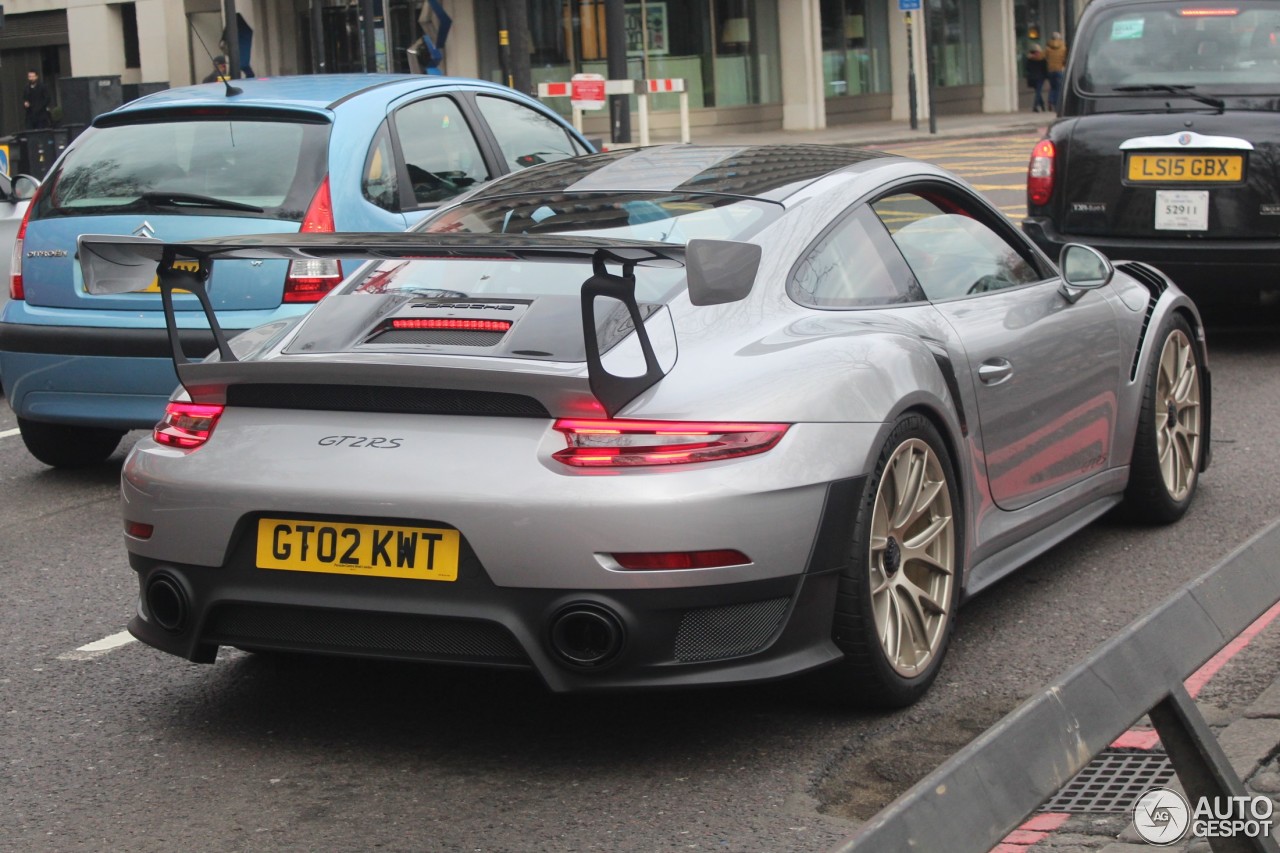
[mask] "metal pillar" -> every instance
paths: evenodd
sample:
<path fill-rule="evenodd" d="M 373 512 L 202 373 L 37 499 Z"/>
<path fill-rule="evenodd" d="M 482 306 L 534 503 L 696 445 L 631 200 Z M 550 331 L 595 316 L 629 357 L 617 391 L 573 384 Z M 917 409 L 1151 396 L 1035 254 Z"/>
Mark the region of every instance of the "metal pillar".
<path fill-rule="evenodd" d="M 607 78 L 613 80 L 625 80 L 628 76 L 626 48 L 625 15 L 624 0 L 607 0 L 605 5 L 607 38 L 606 44 L 607 60 Z M 615 143 L 631 143 L 630 108 L 630 100 L 628 95 L 616 95 L 609 98 L 611 141 Z"/>

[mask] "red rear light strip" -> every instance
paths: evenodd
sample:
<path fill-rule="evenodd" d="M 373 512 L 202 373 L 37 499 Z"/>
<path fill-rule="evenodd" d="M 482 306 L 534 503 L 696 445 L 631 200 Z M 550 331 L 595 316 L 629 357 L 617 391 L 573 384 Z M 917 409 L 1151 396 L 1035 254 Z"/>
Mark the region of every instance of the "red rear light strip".
<path fill-rule="evenodd" d="M 574 467 L 640 467 L 718 461 L 763 453 L 775 446 L 791 425 L 776 423 L 740 423 L 573 419 L 558 419 L 552 427 L 565 435 L 568 447 L 552 455 L 558 462 Z"/>
<path fill-rule="evenodd" d="M 153 439 L 159 444 L 193 451 L 208 441 L 224 409 L 222 405 L 199 404 L 178 402 L 170 402 L 162 419 L 153 429 Z"/>
<path fill-rule="evenodd" d="M 391 329 L 441 330 L 466 330 L 496 332 L 507 332 L 512 326 L 512 321 L 441 318 L 402 318 L 391 320 Z"/>
<path fill-rule="evenodd" d="M 1221 17 L 1236 16 L 1239 10 L 1235 8 L 1183 8 L 1178 10 L 1179 15 L 1185 17 Z"/>

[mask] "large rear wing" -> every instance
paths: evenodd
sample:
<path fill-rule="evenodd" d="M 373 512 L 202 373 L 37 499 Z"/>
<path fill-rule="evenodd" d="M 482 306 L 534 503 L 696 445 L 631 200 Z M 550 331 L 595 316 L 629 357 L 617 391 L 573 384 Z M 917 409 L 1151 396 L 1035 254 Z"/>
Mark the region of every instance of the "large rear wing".
<path fill-rule="evenodd" d="M 565 235 L 437 234 L 407 232 L 250 235 L 173 243 L 132 236 L 82 235 L 77 242 L 86 290 L 92 294 L 113 294 L 143 291 L 158 282 L 174 361 L 180 380 L 187 389 L 202 385 L 202 363 L 187 360 L 181 348 L 173 301 L 173 291 L 188 291 L 198 299 L 216 342 L 222 365 L 238 361 L 213 310 L 207 289 L 215 260 L 286 259 L 427 260 L 478 259 L 590 263 L 593 271 L 581 287 L 582 324 L 590 389 L 610 417 L 665 375 L 653 350 L 635 295 L 635 266 L 685 266 L 690 300 L 700 306 L 735 302 L 749 295 L 762 256 L 756 244 L 714 240 L 692 240 L 686 245 Z M 594 318 L 597 298 L 617 299 L 628 311 L 644 358 L 644 374 L 622 377 L 605 370 Z"/>

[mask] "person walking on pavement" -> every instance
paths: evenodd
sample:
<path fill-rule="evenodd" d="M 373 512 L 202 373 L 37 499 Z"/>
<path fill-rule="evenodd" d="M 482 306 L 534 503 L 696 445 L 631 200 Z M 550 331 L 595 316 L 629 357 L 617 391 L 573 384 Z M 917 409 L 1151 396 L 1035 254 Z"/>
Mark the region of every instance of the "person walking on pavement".
<path fill-rule="evenodd" d="M 1053 32 L 1047 44 L 1045 54 L 1049 87 L 1049 110 L 1056 112 L 1060 105 L 1061 92 L 1068 52 L 1067 46 L 1059 32 Z"/>
<path fill-rule="evenodd" d="M 1024 73 L 1028 86 L 1034 91 L 1033 112 L 1045 111 L 1046 107 L 1043 95 L 1044 85 L 1048 76 L 1047 62 L 1042 47 L 1037 43 L 1032 43 L 1024 60 Z"/>
<path fill-rule="evenodd" d="M 216 69 L 203 78 L 202 83 L 224 82 L 230 80 L 227 61 L 224 55 L 219 55 L 214 57 L 213 61 Z"/>
<path fill-rule="evenodd" d="M 39 73 L 32 69 L 27 72 L 27 83 L 23 91 L 23 104 L 25 112 L 25 125 L 27 129 L 46 129 L 52 127 L 51 102 L 47 88 L 40 79 Z"/>

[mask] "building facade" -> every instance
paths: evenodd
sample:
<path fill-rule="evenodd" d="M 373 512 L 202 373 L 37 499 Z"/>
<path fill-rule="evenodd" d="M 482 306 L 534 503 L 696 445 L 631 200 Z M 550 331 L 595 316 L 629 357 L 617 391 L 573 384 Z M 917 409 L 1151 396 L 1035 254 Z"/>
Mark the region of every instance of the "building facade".
<path fill-rule="evenodd" d="M 907 120 L 910 108 L 909 81 L 914 68 L 920 119 L 930 114 L 925 81 L 934 80 L 932 107 L 937 115 L 1014 111 L 1029 104 L 1020 61 L 1031 42 L 1043 42 L 1063 24 L 1060 0 L 629 0 L 625 4 L 627 67 L 631 78 L 680 77 L 687 81 L 696 140 L 699 129 L 815 129 L 860 121 Z M 212 55 L 225 53 L 223 17 L 231 5 L 242 20 L 239 44 L 242 64 L 261 76 L 365 70 L 369 63 L 360 10 L 373 8 L 373 63 L 379 70 L 410 71 L 409 50 L 422 34 L 419 19 L 425 0 L 9 0 L 0 37 L 0 129 L 9 134 L 23 128 L 21 93 L 28 68 L 40 71 L 59 104 L 55 117 L 70 125 L 87 121 L 84 91 L 126 100 L 157 89 L 199 82 L 212 70 Z M 576 72 L 604 72 L 607 60 L 605 0 L 528 0 L 529 50 L 534 82 L 567 80 Z M 499 5 L 489 0 L 439 0 L 454 24 L 445 45 L 443 69 L 453 75 L 503 80 Z M 676 128 L 676 96 L 658 96 L 653 103 L 655 134 Z M 603 133 L 607 118 L 588 117 L 588 132 Z M 568 113 L 568 101 L 549 103 Z M 899 4 L 922 7 L 908 15 Z M 89 113 L 106 102 L 89 100 Z"/>

